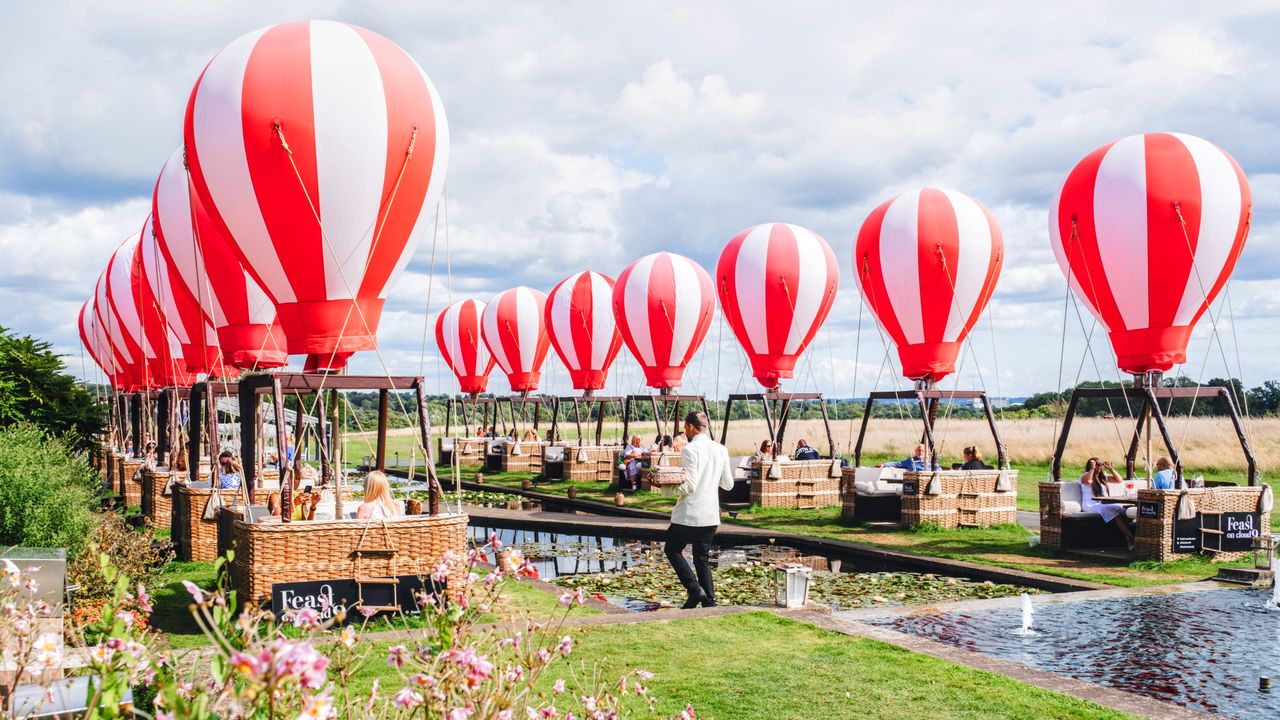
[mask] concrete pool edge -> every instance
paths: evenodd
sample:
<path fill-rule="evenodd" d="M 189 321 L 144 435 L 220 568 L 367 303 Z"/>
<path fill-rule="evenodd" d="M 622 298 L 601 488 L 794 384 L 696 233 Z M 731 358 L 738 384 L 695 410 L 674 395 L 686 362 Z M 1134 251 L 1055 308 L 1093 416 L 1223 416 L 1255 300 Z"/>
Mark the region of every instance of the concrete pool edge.
<path fill-rule="evenodd" d="M 789 613 L 788 617 L 810 623 L 818 627 L 846 635 L 881 641 L 909 651 L 956 663 L 973 669 L 998 674 L 1038 688 L 1066 694 L 1111 709 L 1154 720 L 1202 720 L 1213 716 L 1178 705 L 1073 678 L 883 627 L 871 625 L 827 612 L 807 610 Z"/>

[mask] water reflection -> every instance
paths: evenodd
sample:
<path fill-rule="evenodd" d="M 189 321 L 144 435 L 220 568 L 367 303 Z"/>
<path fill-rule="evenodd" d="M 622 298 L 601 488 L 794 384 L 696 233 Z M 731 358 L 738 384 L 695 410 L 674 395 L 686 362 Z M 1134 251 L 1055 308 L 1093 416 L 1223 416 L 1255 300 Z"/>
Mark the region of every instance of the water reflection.
<path fill-rule="evenodd" d="M 1280 695 L 1257 691 L 1258 676 L 1276 674 L 1280 664 L 1280 613 L 1267 609 L 1268 590 L 1231 589 L 1123 598 L 1037 604 L 1034 636 L 1019 636 L 1020 610 L 1013 608 L 985 612 L 909 617 L 871 622 L 1065 675 L 1198 709 L 1235 717 L 1280 717 Z"/>

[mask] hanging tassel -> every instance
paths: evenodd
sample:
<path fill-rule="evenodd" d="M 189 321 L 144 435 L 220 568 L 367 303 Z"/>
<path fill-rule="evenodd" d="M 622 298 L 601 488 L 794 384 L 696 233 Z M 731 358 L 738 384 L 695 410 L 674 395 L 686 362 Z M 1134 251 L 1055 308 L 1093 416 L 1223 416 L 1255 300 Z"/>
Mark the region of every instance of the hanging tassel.
<path fill-rule="evenodd" d="M 515 456 L 519 456 L 523 454 L 523 452 L 520 444 L 518 441 L 513 443 L 510 455 Z"/>
<path fill-rule="evenodd" d="M 1010 475 L 1008 470 L 1001 470 L 995 485 L 995 490 L 998 492 L 1006 492 L 1010 490 L 1012 486 Z"/>
<path fill-rule="evenodd" d="M 664 452 L 659 452 L 657 465 L 660 467 L 667 467 L 669 463 L 668 455 Z"/>
<path fill-rule="evenodd" d="M 1257 512 L 1264 514 L 1268 514 L 1272 512 L 1274 500 L 1271 486 L 1264 483 L 1257 505 Z"/>
<path fill-rule="evenodd" d="M 840 458 L 832 458 L 831 465 L 829 471 L 829 478 L 841 478 L 843 474 L 843 470 Z"/>
<path fill-rule="evenodd" d="M 585 463 L 590 461 L 590 454 L 586 447 L 580 447 L 576 455 L 576 461 L 579 463 Z"/>
<path fill-rule="evenodd" d="M 768 477 L 775 480 L 783 478 L 782 468 L 781 463 L 775 461 L 770 466 Z"/>
<path fill-rule="evenodd" d="M 926 487 L 926 495 L 936 496 L 941 494 L 941 478 L 935 473 L 931 478 Z"/>
<path fill-rule="evenodd" d="M 1190 520 L 1195 518 L 1198 513 L 1195 501 L 1188 492 L 1183 491 L 1179 496 L 1175 510 L 1175 517 L 1179 520 Z"/>
<path fill-rule="evenodd" d="M 415 444 L 411 445 L 410 458 L 410 464 L 407 476 L 408 481 L 413 482 L 416 472 L 416 453 L 417 445 Z"/>

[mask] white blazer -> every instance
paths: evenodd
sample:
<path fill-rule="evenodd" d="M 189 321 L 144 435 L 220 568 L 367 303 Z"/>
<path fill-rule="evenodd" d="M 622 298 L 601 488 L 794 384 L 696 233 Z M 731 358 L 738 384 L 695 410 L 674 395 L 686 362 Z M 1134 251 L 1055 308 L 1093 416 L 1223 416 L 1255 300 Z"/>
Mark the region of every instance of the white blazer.
<path fill-rule="evenodd" d="M 672 523 L 681 525 L 697 527 L 715 526 L 720 524 L 720 513 L 718 489 L 732 490 L 734 481 L 727 448 L 712 440 L 707 433 L 699 433 L 681 451 L 681 465 L 684 477 L 683 482 L 674 488 L 674 492 L 679 498 L 672 512 Z"/>

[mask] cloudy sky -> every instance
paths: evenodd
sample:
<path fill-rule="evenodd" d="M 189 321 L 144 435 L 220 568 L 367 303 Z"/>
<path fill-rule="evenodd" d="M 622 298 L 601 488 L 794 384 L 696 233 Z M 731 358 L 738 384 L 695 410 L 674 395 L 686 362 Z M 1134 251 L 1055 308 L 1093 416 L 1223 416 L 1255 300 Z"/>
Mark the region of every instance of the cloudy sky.
<path fill-rule="evenodd" d="M 423 324 L 453 298 L 488 296 L 520 283 L 546 290 L 584 266 L 614 275 L 634 258 L 662 248 L 688 254 L 710 269 L 727 239 L 754 223 L 783 220 L 812 228 L 834 246 L 844 274 L 838 303 L 791 387 L 846 395 L 895 385 L 882 340 L 862 305 L 848 264 L 856 231 L 871 208 L 900 191 L 927 184 L 964 190 L 989 206 L 1004 230 L 1007 264 L 992 305 L 974 335 L 955 382 L 1016 395 L 1116 373 L 1102 332 L 1086 352 L 1092 318 L 1078 319 L 1048 244 L 1046 206 L 1071 165 L 1097 146 L 1132 133 L 1166 130 L 1202 135 L 1231 152 L 1250 177 L 1255 202 L 1252 234 L 1220 312 L 1216 342 L 1207 317 L 1192 342 L 1186 373 L 1207 378 L 1240 367 L 1248 385 L 1279 376 L 1280 273 L 1280 92 L 1280 12 L 1264 3 L 883 3 L 731 3 L 308 2 L 304 3 L 11 3 L 0 12 L 0 325 L 50 339 L 80 374 L 76 313 L 113 249 L 144 222 L 156 173 L 181 139 L 181 117 L 191 85 L 212 54 L 241 33 L 288 19 L 331 18 L 366 26 L 393 39 L 418 60 L 440 89 L 453 139 L 447 189 L 448 224 L 424 210 L 415 259 L 390 296 L 381 331 L 382 360 L 394 372 L 423 372 L 444 391 L 455 388 L 433 345 L 422 355 Z M 730 332 L 718 320 L 689 372 L 689 390 L 720 394 L 751 385 Z M 639 389 L 639 368 L 624 358 L 614 371 L 614 391 Z M 565 392 L 567 375 L 553 356 L 545 388 Z M 382 372 L 377 356 L 353 360 L 356 371 Z"/>

